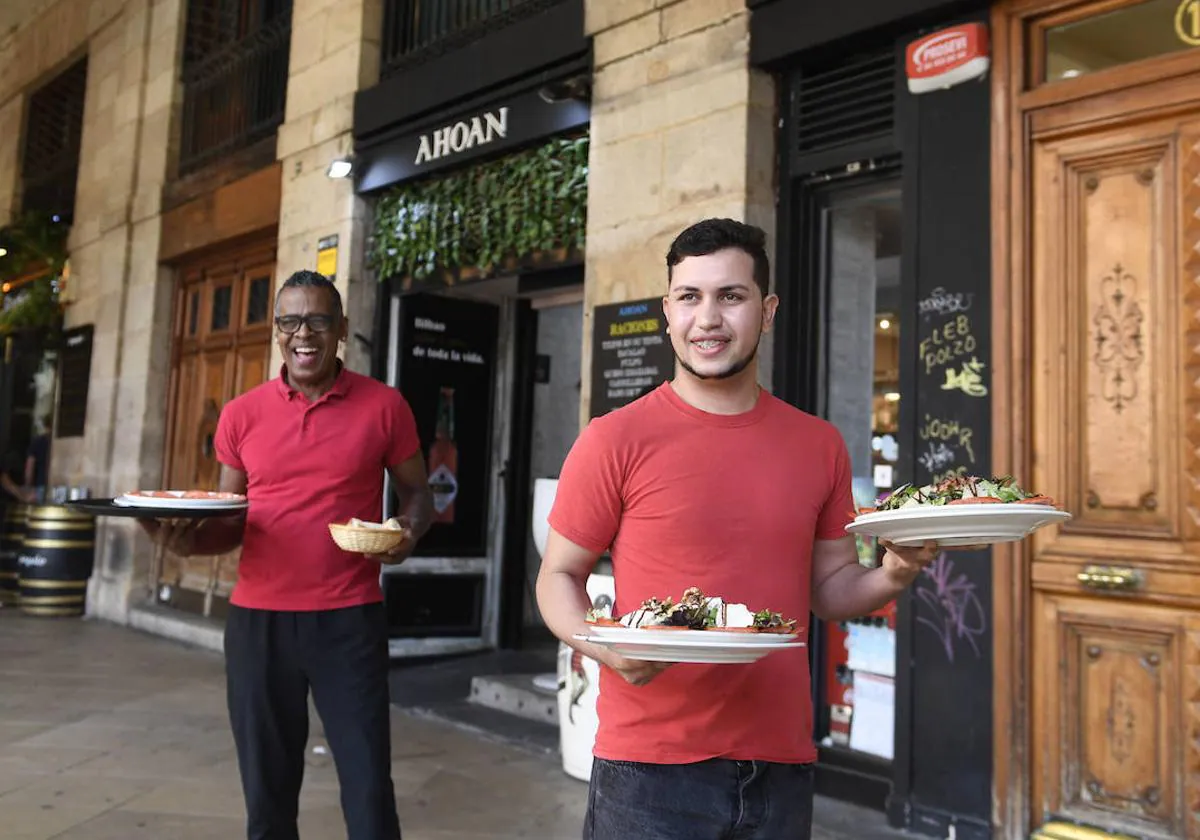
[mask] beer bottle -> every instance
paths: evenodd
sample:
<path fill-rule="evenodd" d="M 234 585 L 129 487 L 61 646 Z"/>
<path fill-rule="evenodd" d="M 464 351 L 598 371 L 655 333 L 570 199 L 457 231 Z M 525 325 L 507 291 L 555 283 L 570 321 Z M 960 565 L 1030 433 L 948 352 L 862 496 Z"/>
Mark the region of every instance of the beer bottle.
<path fill-rule="evenodd" d="M 454 388 L 441 386 L 438 402 L 435 438 L 431 446 L 428 458 L 429 484 L 432 491 L 435 511 L 434 522 L 454 523 L 454 503 L 457 493 L 457 477 L 458 455 L 455 441 Z"/>

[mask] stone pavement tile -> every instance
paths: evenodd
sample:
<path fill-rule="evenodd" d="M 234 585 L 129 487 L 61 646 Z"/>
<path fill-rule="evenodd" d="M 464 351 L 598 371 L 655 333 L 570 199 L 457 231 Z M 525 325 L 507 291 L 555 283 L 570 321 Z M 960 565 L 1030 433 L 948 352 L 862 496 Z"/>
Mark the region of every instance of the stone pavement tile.
<path fill-rule="evenodd" d="M 234 776 L 223 781 L 215 782 L 190 779 L 172 780 L 130 800 L 124 804 L 123 809 L 148 813 L 203 817 L 215 817 L 242 820 L 245 813 L 243 796 L 239 778 Z M 302 790 L 300 800 L 301 811 L 337 805 L 340 801 L 338 791 L 330 785 L 314 786 L 306 784 Z"/>
<path fill-rule="evenodd" d="M 0 720 L 0 746 L 17 743 L 52 729 L 54 725 L 41 722 Z"/>
<path fill-rule="evenodd" d="M 143 779 L 160 782 L 165 780 L 195 778 L 198 772 L 227 760 L 229 748 L 224 745 L 204 747 L 190 743 L 182 748 L 172 745 L 150 745 L 136 744 L 112 750 L 63 770 L 63 775 L 76 777 L 92 775 L 116 778 Z"/>
<path fill-rule="evenodd" d="M 35 774 L 51 774 L 64 770 L 105 754 L 106 750 L 28 746 L 21 743 L 5 746 L 0 752 L 0 774 L 11 772 Z"/>
<path fill-rule="evenodd" d="M 70 779 L 60 776 L 42 776 L 33 783 L 0 796 L 0 811 L 6 824 L 26 835 L 50 838 L 98 815 L 118 807 L 147 790 L 149 786 L 145 783 L 132 780 L 91 778 L 81 779 Z"/>
<path fill-rule="evenodd" d="M 107 812 L 75 826 L 60 834 L 54 836 L 54 840 L 237 840 L 245 835 L 243 818 L 202 817 L 147 813 L 122 809 Z M 328 837 L 332 835 L 308 835 L 314 838 Z"/>

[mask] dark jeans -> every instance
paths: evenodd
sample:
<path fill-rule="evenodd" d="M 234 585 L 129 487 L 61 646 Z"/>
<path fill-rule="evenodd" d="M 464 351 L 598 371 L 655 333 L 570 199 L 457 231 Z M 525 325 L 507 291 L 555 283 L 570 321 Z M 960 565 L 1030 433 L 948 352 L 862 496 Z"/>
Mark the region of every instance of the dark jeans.
<path fill-rule="evenodd" d="M 663 765 L 594 759 L 583 840 L 773 840 L 810 840 L 812 823 L 813 765 L 804 765 L 716 759 L 693 764 Z"/>
<path fill-rule="evenodd" d="M 310 689 L 333 756 L 341 788 L 341 801 L 349 840 L 399 840 L 400 833 L 391 774 L 387 633 L 383 605 L 371 605 L 315 612 L 281 612 L 230 607 L 225 634 L 228 705 L 245 797 L 249 840 L 298 840 L 297 820 L 308 733 L 308 696 Z"/>

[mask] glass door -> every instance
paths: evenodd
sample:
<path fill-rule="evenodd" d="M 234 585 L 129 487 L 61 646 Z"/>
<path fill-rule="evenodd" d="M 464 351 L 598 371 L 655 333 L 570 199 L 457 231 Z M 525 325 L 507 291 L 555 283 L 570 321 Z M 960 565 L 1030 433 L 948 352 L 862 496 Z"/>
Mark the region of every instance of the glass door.
<path fill-rule="evenodd" d="M 849 449 L 856 506 L 869 506 L 897 484 L 900 449 L 900 335 L 906 326 L 901 304 L 902 217 L 900 180 L 897 173 L 885 178 L 848 178 L 810 188 L 805 240 L 810 244 L 810 299 L 820 304 L 809 349 L 816 349 L 813 395 L 817 410 L 839 429 Z M 824 767 L 841 767 L 861 779 L 862 774 L 890 780 L 895 739 L 896 607 L 895 602 L 866 617 L 844 622 L 814 622 L 812 641 L 815 735 Z M 879 550 L 875 540 L 857 538 L 860 562 L 870 567 L 878 564 Z M 879 799 L 865 803 L 881 809 L 884 801 L 874 792 L 863 791 L 853 798 Z"/>

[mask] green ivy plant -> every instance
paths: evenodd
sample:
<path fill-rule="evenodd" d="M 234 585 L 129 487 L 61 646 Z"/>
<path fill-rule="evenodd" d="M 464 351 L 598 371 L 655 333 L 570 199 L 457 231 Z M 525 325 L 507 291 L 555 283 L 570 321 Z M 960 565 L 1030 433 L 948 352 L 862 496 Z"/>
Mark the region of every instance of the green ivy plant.
<path fill-rule="evenodd" d="M 0 335 L 22 330 L 56 331 L 61 322 L 61 308 L 58 296 L 60 281 L 68 259 L 67 245 L 68 225 L 43 213 L 27 212 L 0 230 L 0 246 L 6 253 L 0 259 L 0 283 L 5 285 L 32 272 L 38 272 L 38 278 L 4 292 L 0 304 Z"/>
<path fill-rule="evenodd" d="M 453 278 L 468 268 L 485 277 L 549 252 L 581 253 L 585 243 L 587 192 L 588 137 L 557 138 L 540 146 L 442 176 L 400 185 L 379 197 L 369 260 L 379 279 L 402 278 L 423 283 L 439 276 Z"/>

